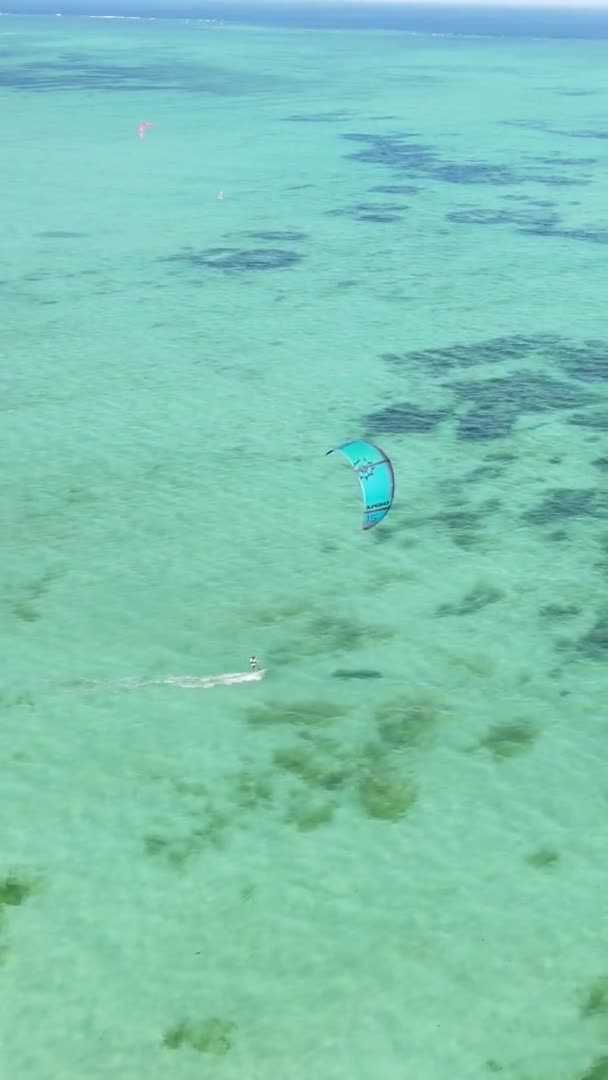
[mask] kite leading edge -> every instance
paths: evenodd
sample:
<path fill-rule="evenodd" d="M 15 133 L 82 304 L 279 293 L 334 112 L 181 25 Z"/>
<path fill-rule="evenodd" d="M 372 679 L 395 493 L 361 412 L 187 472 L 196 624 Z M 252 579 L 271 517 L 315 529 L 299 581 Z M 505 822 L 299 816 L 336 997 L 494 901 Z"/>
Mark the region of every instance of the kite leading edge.
<path fill-rule="evenodd" d="M 340 445 L 327 452 L 326 456 L 336 450 L 340 451 L 353 467 L 359 479 L 364 502 L 363 530 L 370 529 L 385 518 L 391 507 L 394 495 L 394 475 L 391 461 L 381 449 L 366 441 L 354 440 Z"/>

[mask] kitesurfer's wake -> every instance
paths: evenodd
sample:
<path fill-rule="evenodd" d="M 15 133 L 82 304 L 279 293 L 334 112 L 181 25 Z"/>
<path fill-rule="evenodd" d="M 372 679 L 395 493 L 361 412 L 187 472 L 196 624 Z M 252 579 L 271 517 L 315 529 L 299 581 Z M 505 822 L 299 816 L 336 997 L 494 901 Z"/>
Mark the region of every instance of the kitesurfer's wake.
<path fill-rule="evenodd" d="M 129 677 L 117 680 L 84 680 L 78 685 L 85 689 L 105 688 L 110 689 L 137 690 L 150 687 L 169 686 L 192 689 L 205 689 L 220 686 L 228 686 L 261 681 L 266 674 L 267 669 L 260 669 L 256 657 L 250 657 L 250 671 L 235 672 L 204 676 L 172 675 L 156 679 Z"/>
<path fill-rule="evenodd" d="M 169 685 L 185 688 L 198 688 L 205 689 L 217 686 L 229 686 L 244 683 L 261 681 L 266 673 L 265 669 L 254 668 L 246 672 L 225 673 L 221 674 L 201 677 L 189 676 L 170 676 L 160 680 L 127 680 L 123 681 L 124 688 L 137 689 L 147 686 Z M 125 686 L 126 682 L 131 685 Z"/>

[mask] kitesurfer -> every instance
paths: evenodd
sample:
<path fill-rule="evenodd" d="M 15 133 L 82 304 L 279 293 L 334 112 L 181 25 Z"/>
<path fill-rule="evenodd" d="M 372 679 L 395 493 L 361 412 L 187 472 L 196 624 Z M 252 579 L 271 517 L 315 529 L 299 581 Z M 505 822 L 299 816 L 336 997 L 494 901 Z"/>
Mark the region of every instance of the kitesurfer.
<path fill-rule="evenodd" d="M 249 663 L 250 671 L 253 672 L 259 671 L 259 666 L 258 661 L 256 656 L 250 656 Z"/>

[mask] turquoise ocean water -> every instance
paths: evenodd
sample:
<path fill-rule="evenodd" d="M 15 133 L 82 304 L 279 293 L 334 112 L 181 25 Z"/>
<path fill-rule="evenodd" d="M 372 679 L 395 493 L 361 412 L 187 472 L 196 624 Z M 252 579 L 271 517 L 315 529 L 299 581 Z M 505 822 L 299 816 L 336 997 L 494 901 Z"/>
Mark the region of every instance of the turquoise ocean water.
<path fill-rule="evenodd" d="M 0 1069 L 8 1080 L 483 1080 L 604 1080 L 608 1075 L 607 844 L 608 434 L 608 104 L 606 41 L 458 37 L 192 22 L 1 18 L 0 81 L 2 138 L 0 288 L 1 620 Z M 394 460 L 396 505 L 385 523 L 365 534 L 356 479 L 330 446 L 361 433 L 373 436 Z M 263 683 L 206 689 L 161 683 L 166 677 L 242 671 L 254 652 L 269 671 Z"/>

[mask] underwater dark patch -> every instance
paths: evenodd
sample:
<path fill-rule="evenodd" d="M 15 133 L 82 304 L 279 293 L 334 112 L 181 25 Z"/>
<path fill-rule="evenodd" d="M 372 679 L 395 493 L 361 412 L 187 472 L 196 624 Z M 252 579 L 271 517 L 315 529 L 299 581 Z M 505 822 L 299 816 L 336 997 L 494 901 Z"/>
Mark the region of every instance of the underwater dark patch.
<path fill-rule="evenodd" d="M 401 220 L 399 214 L 405 210 L 409 209 L 408 205 L 391 203 L 359 203 L 351 206 L 337 207 L 325 212 L 327 216 L 343 216 L 359 221 L 377 221 L 381 222 Z"/>
<path fill-rule="evenodd" d="M 249 232 L 244 235 L 262 242 L 295 243 L 308 239 L 308 234 L 304 232 L 293 230 L 267 230 L 269 231 Z"/>
<path fill-rule="evenodd" d="M 574 138 L 608 140 L 608 130 L 604 129 L 567 129 L 563 130 L 547 128 L 546 130 L 552 133 L 569 137 Z"/>
<path fill-rule="evenodd" d="M 484 460 L 491 461 L 497 461 L 506 464 L 512 463 L 518 459 L 518 455 L 509 451 L 498 450 L 489 452 L 485 457 Z"/>
<path fill-rule="evenodd" d="M 596 660 L 604 660 L 608 659 L 608 615 L 602 614 L 596 621 L 593 626 L 574 643 L 574 651 L 589 659 Z"/>
<path fill-rule="evenodd" d="M 519 120 L 502 120 L 498 121 L 499 125 L 504 126 L 509 126 L 561 136 L 574 138 L 593 139 L 603 140 L 608 139 L 608 130 L 604 129 L 576 129 L 572 128 L 562 129 L 552 127 L 547 121 L 543 121 L 527 119 Z"/>
<path fill-rule="evenodd" d="M 500 478 L 504 474 L 504 469 L 497 465 L 481 465 L 472 470 L 463 479 L 468 483 L 477 483 L 484 480 L 491 480 Z"/>
<path fill-rule="evenodd" d="M 353 114 L 348 111 L 329 111 L 327 112 L 295 114 L 288 115 L 282 118 L 285 121 L 299 123 L 328 123 L 346 121 L 350 119 Z"/>
<path fill-rule="evenodd" d="M 255 249 L 213 248 L 201 251 L 188 251 L 161 258 L 162 262 L 180 264 L 195 270 L 202 269 L 209 269 L 227 272 L 246 272 L 290 269 L 304 258 L 301 254 L 283 249 L 265 248 Z"/>
<path fill-rule="evenodd" d="M 504 193 L 499 197 L 506 202 L 521 202 L 526 203 L 529 205 L 543 207 L 551 207 L 556 205 L 553 200 L 540 199 L 536 199 L 529 195 L 521 193 Z"/>
<path fill-rule="evenodd" d="M 401 217 L 397 215 L 367 213 L 358 216 L 356 220 L 360 222 L 366 222 L 389 223 L 401 221 Z"/>
<path fill-rule="evenodd" d="M 0 880 L 0 915 L 2 914 L 4 907 L 14 907 L 21 906 L 23 902 L 35 893 L 38 887 L 37 879 L 31 878 L 18 878 L 16 875 L 10 874 Z"/>
<path fill-rule="evenodd" d="M 457 436 L 463 440 L 481 440 L 499 438 L 509 434 L 518 418 L 527 414 L 559 410 L 572 410 L 598 404 L 597 396 L 573 382 L 558 379 L 540 372 L 523 369 L 502 377 L 447 381 L 442 384 L 445 390 L 451 391 L 457 402 L 468 406 L 467 411 L 457 417 Z M 516 334 L 477 342 L 457 344 L 441 348 L 383 353 L 380 358 L 394 368 L 406 371 L 420 367 L 434 374 L 449 374 L 453 371 L 511 361 L 533 361 L 536 368 L 539 362 L 561 367 L 570 378 L 583 382 L 605 381 L 608 376 L 608 345 L 601 341 L 574 342 L 555 334 L 546 333 L 533 335 Z M 590 416 L 587 426 L 604 431 L 604 421 L 599 419 L 602 413 L 577 413 L 572 423 L 585 426 L 584 416 Z M 388 409 L 381 412 L 379 422 L 399 423 L 399 417 Z M 449 414 L 449 410 L 442 410 L 441 419 Z"/>
<path fill-rule="evenodd" d="M 608 975 L 601 975 L 595 979 L 587 991 L 581 1003 L 581 1015 L 584 1020 L 589 1020 L 589 1016 L 608 1016 Z"/>
<path fill-rule="evenodd" d="M 593 1060 L 585 1070 L 586 1071 L 574 1080 L 608 1080 L 608 1055 L 602 1055 Z"/>
<path fill-rule="evenodd" d="M 234 1022 L 215 1017 L 196 1022 L 189 1020 L 182 1020 L 171 1027 L 164 1033 L 161 1046 L 174 1050 L 185 1047 L 200 1054 L 208 1054 L 216 1056 L 222 1056 L 228 1053 L 231 1048 L 236 1027 Z"/>
<path fill-rule="evenodd" d="M 432 516 L 429 520 L 437 522 L 451 530 L 462 531 L 478 527 L 484 517 L 501 509 L 501 503 L 499 499 L 493 498 L 487 500 L 473 509 L 461 509 L 442 511 Z"/>
<path fill-rule="evenodd" d="M 556 153 L 553 155 L 537 156 L 533 156 L 528 160 L 542 164 L 552 166 L 559 165 L 571 167 L 589 167 L 600 163 L 600 159 L 593 157 L 566 157 Z"/>
<path fill-rule="evenodd" d="M 469 163 L 442 163 L 433 168 L 433 178 L 454 184 L 489 184 L 497 186 L 522 183 L 523 179 L 509 166 L 484 162 L 473 162 Z"/>
<path fill-rule="evenodd" d="M 546 534 L 545 539 L 551 542 L 558 543 L 562 543 L 569 540 L 569 536 L 568 531 L 562 528 L 558 528 Z"/>
<path fill-rule="evenodd" d="M 521 226 L 527 231 L 538 231 L 549 230 L 557 227 L 560 220 L 559 216 L 555 214 L 548 214 L 542 217 L 531 210 L 512 211 L 501 209 L 490 209 L 482 207 L 473 207 L 466 209 L 451 211 L 446 216 L 446 220 L 454 223 L 484 225 L 512 225 Z"/>
<path fill-rule="evenodd" d="M 597 458 L 592 461 L 592 465 L 593 465 L 603 471 L 608 472 L 608 456 L 607 456 Z"/>
<path fill-rule="evenodd" d="M 397 215 L 368 213 L 360 215 L 357 219 L 360 222 L 392 223 L 402 221 L 401 217 Z"/>
<path fill-rule="evenodd" d="M 567 409 L 590 403 L 593 399 L 584 392 L 582 396 L 579 388 L 556 380 L 551 377 L 524 371 L 520 371 L 504 377 L 466 382 L 445 383 L 461 401 L 473 403 L 473 408 L 459 418 L 457 432 L 459 438 L 463 440 L 490 439 L 508 435 L 519 417 L 526 414 L 552 410 Z"/>
<path fill-rule="evenodd" d="M 572 228 L 559 231 L 564 238 L 589 242 L 603 245 L 608 244 L 608 226 L 587 226 L 580 228 Z"/>
<path fill-rule="evenodd" d="M 417 170 L 422 176 L 431 169 L 436 159 L 436 153 L 429 144 L 405 141 L 413 136 L 413 133 L 396 136 L 387 136 L 359 133 L 342 134 L 343 139 L 367 144 L 365 148 L 346 155 L 347 159 L 365 163 L 383 165 L 397 170 L 414 172 Z"/>
<path fill-rule="evenodd" d="M 579 344 L 563 341 L 557 351 L 553 354 L 555 359 L 567 374 L 579 380 L 589 382 L 605 382 L 608 378 L 608 344 L 600 340 L 589 339 Z"/>
<path fill-rule="evenodd" d="M 580 614 L 582 609 L 576 605 L 565 605 L 555 603 L 542 606 L 539 611 L 539 615 L 542 619 L 555 620 L 559 621 L 565 619 L 574 617 Z"/>
<path fill-rule="evenodd" d="M 533 172 L 525 167 L 518 169 L 504 162 L 491 162 L 480 160 L 459 162 L 443 159 L 431 144 L 411 141 L 418 133 L 406 132 L 387 135 L 356 132 L 341 134 L 343 139 L 366 144 L 363 149 L 347 154 L 347 159 L 363 163 L 385 166 L 399 172 L 457 185 L 478 185 L 511 186 L 531 182 L 556 186 L 572 185 L 591 182 L 586 179 L 573 177 L 547 171 Z"/>
<path fill-rule="evenodd" d="M 349 133 L 342 133 L 341 138 L 348 141 L 367 143 L 381 143 L 391 138 L 397 141 L 418 136 L 419 132 L 403 132 L 395 136 L 388 136 L 368 133 L 366 132 L 351 132 Z"/>
<path fill-rule="evenodd" d="M 429 524 L 433 524 L 436 533 L 447 530 L 450 539 L 456 546 L 467 549 L 474 547 L 479 542 L 483 535 L 481 531 L 486 516 L 500 509 L 501 504 L 499 499 L 489 499 L 473 508 L 464 504 L 454 509 L 442 511 L 425 519 Z"/>
<path fill-rule="evenodd" d="M 55 230 L 46 231 L 35 233 L 34 236 L 38 238 L 61 239 L 75 239 L 84 238 L 90 235 L 88 233 L 71 231 Z"/>
<path fill-rule="evenodd" d="M 513 409 L 487 409 L 473 409 L 458 420 L 457 429 L 458 438 L 465 441 L 485 440 L 504 437 L 510 434 L 517 419 L 517 411 Z"/>
<path fill-rule="evenodd" d="M 28 62 L 0 70 L 0 86 L 17 91 L 38 92 L 79 90 L 84 91 L 143 92 L 170 91 L 220 96 L 242 96 L 267 91 L 279 85 L 280 79 L 268 74 L 257 75 L 243 71 L 227 71 L 199 64 L 135 63 L 128 65 L 101 63 L 91 57 L 82 56 L 77 60 L 60 59 Z"/>
<path fill-rule="evenodd" d="M 371 669 L 339 669 L 332 672 L 332 677 L 344 680 L 350 679 L 359 680 L 372 680 L 379 679 L 383 677 L 381 672 Z"/>
<path fill-rule="evenodd" d="M 576 97 L 593 96 L 597 93 L 597 91 L 584 89 L 578 89 L 558 88 L 553 92 L 558 96 Z"/>
<path fill-rule="evenodd" d="M 491 585 L 477 585 L 464 596 L 460 602 L 454 603 L 443 603 L 437 609 L 437 615 L 442 616 L 452 615 L 461 616 L 475 613 L 487 606 L 501 600 L 504 596 L 503 590 Z"/>
<path fill-rule="evenodd" d="M 441 373 L 456 368 L 467 368 L 479 365 L 492 364 L 523 359 L 543 350 L 552 349 L 559 344 L 560 338 L 556 335 L 528 335 L 517 334 L 493 338 L 481 342 L 461 343 L 441 348 L 409 351 L 402 353 L 381 353 L 381 358 L 393 366 L 422 366 L 435 373 Z"/>
<path fill-rule="evenodd" d="M 370 193 L 404 195 L 419 193 L 420 188 L 416 186 L 407 184 L 389 184 L 385 185 L 377 185 L 368 189 Z"/>
<path fill-rule="evenodd" d="M 601 244 L 608 244 L 608 227 L 604 226 L 569 228 L 560 225 L 561 218 L 555 213 L 537 214 L 531 210 L 513 211 L 480 207 L 473 207 L 449 212 L 446 216 L 446 220 L 453 223 L 484 225 L 514 225 L 517 232 L 529 235 L 566 239 Z"/>
<path fill-rule="evenodd" d="M 398 821 L 406 815 L 415 803 L 417 796 L 417 786 L 411 778 L 400 776 L 380 759 L 375 763 L 360 772 L 356 786 L 356 792 L 361 807 L 370 818 L 390 821 Z"/>
<path fill-rule="evenodd" d="M 554 237 L 559 235 L 559 229 L 550 222 L 545 222 L 541 220 L 541 221 L 524 225 L 518 228 L 516 231 L 523 234 L 546 237 L 550 236 Z"/>
<path fill-rule="evenodd" d="M 608 227 L 602 226 L 594 227 L 590 226 L 577 228 L 565 228 L 541 221 L 537 223 L 527 225 L 516 230 L 529 235 L 536 235 L 601 244 L 608 244 Z"/>
<path fill-rule="evenodd" d="M 590 517 L 601 518 L 608 517 L 608 495 L 596 489 L 554 489 L 549 492 L 538 505 L 524 512 L 521 516 L 524 521 L 530 524 L 539 525 L 551 524 L 564 519 L 580 517 Z"/>
<path fill-rule="evenodd" d="M 526 862 L 531 866 L 539 870 L 547 870 L 556 865 L 559 861 L 559 853 L 551 849 L 545 848 L 540 848 L 526 855 Z"/>
<path fill-rule="evenodd" d="M 86 64 L 87 60 L 87 55 L 81 51 L 64 51 L 58 54 L 57 60 L 65 65 L 70 65 L 84 63 Z"/>
<path fill-rule="evenodd" d="M 577 426 L 585 427 L 593 430 L 608 431 L 608 412 L 596 412 L 590 409 L 585 412 L 574 414 L 568 417 L 568 423 Z"/>
<path fill-rule="evenodd" d="M 479 741 L 478 746 L 488 751 L 498 760 L 511 758 L 531 748 L 538 735 L 538 730 L 535 725 L 520 719 L 493 724 Z"/>
<path fill-rule="evenodd" d="M 591 184 L 591 179 L 587 177 L 575 177 L 557 174 L 551 174 L 543 172 L 538 174 L 532 173 L 528 173 L 525 178 L 525 182 L 534 182 L 554 187 L 577 186 L 583 186 Z"/>
<path fill-rule="evenodd" d="M 449 415 L 449 411 L 444 409 L 438 410 L 428 410 L 413 403 L 403 402 L 368 414 L 363 417 L 363 423 L 374 432 L 404 434 L 429 431 L 434 428 Z"/>
<path fill-rule="evenodd" d="M 518 218 L 518 215 L 508 211 L 498 210 L 493 210 L 479 207 L 474 209 L 454 211 L 448 212 L 445 216 L 445 220 L 457 223 L 490 225 L 511 223 Z"/>
<path fill-rule="evenodd" d="M 539 412 L 557 409 L 569 409 L 592 403 L 597 399 L 578 387 L 545 375 L 521 370 L 506 376 L 481 380 L 457 381 L 444 384 L 447 388 L 452 390 L 461 401 L 472 402 L 479 408 L 508 410 L 513 409 L 520 414 Z"/>
<path fill-rule="evenodd" d="M 550 130 L 548 122 L 526 118 L 522 119 L 502 119 L 498 121 L 499 126 L 506 126 L 520 128 L 525 130 L 542 131 Z"/>

